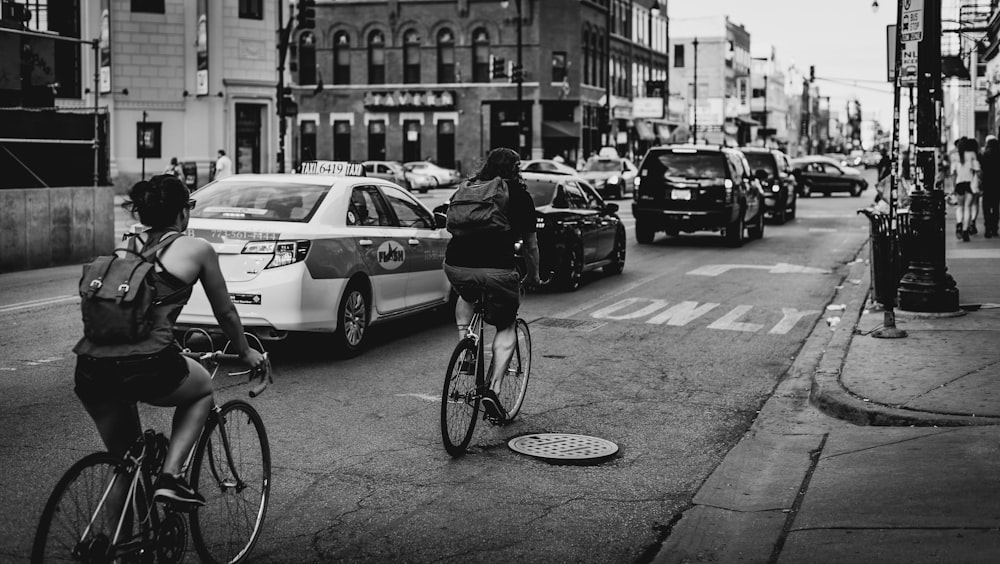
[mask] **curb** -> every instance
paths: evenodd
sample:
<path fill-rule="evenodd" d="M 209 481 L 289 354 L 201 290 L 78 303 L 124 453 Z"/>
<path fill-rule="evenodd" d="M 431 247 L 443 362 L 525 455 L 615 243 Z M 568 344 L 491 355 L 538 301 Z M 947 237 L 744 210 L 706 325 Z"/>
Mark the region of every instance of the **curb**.
<path fill-rule="evenodd" d="M 865 400 L 853 394 L 841 382 L 841 371 L 870 292 L 871 278 L 869 264 L 857 263 L 852 266 L 849 277 L 862 280 L 857 289 L 847 294 L 845 313 L 854 312 L 850 323 L 842 322 L 838 327 L 813 375 L 809 398 L 811 403 L 825 414 L 857 425 L 878 426 L 899 426 L 942 427 L 1000 425 L 1000 417 L 983 417 L 909 410 Z M 870 243 L 865 243 L 857 257 L 865 256 Z M 863 272 L 856 276 L 855 270 L 863 265 Z M 934 317 L 926 314 L 920 316 Z M 910 316 L 917 317 L 913 312 Z"/>

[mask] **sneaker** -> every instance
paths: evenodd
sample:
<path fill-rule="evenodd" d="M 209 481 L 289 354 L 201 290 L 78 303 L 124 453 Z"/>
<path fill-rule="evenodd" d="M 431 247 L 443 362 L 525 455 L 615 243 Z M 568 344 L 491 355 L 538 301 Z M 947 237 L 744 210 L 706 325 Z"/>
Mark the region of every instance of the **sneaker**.
<path fill-rule="evenodd" d="M 962 222 L 961 224 L 960 222 L 956 224 L 956 238 L 961 239 L 963 238 L 963 233 Z"/>
<path fill-rule="evenodd" d="M 964 242 L 969 242 L 970 240 L 970 235 L 969 231 L 963 231 L 961 235 L 963 243 Z"/>
<path fill-rule="evenodd" d="M 183 476 L 176 476 L 169 474 L 161 474 L 154 485 L 154 500 L 171 504 L 178 504 L 186 506 L 202 506 L 206 503 L 204 497 L 194 490 L 187 482 Z"/>
<path fill-rule="evenodd" d="M 976 223 L 972 222 L 970 227 L 968 231 L 969 231 L 969 234 L 974 235 L 978 234 L 978 231 L 976 227 Z"/>
<path fill-rule="evenodd" d="M 507 412 L 501 405 L 495 391 L 491 389 L 487 389 L 480 393 L 485 413 L 485 418 L 492 423 L 496 425 L 501 425 L 507 420 Z"/>

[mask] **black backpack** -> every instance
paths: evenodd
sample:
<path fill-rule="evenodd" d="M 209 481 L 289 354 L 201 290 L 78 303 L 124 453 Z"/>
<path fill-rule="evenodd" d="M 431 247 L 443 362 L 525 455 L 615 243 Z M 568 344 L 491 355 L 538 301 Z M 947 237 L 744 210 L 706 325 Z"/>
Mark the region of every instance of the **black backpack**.
<path fill-rule="evenodd" d="M 461 236 L 510 231 L 511 227 L 506 212 L 509 200 L 509 192 L 507 182 L 498 177 L 484 182 L 463 182 L 452 196 L 448 206 L 446 226 L 448 231 L 457 236 Z"/>
<path fill-rule="evenodd" d="M 85 337 L 93 343 L 106 345 L 139 343 L 148 336 L 153 328 L 155 307 L 169 296 L 158 297 L 153 277 L 154 267 L 158 262 L 155 254 L 172 243 L 182 234 L 177 232 L 166 235 L 154 244 L 138 252 L 130 248 L 118 248 L 111 255 L 99 257 L 84 266 L 79 288 Z M 134 236 L 137 241 L 146 245 L 139 237 Z"/>

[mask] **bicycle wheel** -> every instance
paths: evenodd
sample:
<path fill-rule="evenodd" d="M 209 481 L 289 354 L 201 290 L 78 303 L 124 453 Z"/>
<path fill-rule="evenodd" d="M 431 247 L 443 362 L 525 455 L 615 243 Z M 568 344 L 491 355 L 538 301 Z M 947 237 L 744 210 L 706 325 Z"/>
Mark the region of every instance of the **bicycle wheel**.
<path fill-rule="evenodd" d="M 507 422 L 513 420 L 519 412 L 523 403 L 530 375 L 531 357 L 531 338 L 527 323 L 519 317 L 515 322 L 516 344 L 514 353 L 503 380 L 498 398 L 507 412 Z"/>
<path fill-rule="evenodd" d="M 206 498 L 206 504 L 190 514 L 193 543 L 202 561 L 216 563 L 237 563 L 246 558 L 260 535 L 269 497 L 271 465 L 269 444 L 261 417 L 251 405 L 241 400 L 231 400 L 222 406 L 218 414 L 211 417 L 199 441 L 193 463 L 190 483 Z"/>
<path fill-rule="evenodd" d="M 74 464 L 60 479 L 45 505 L 35 536 L 32 549 L 31 562 L 36 563 L 57 561 L 90 562 L 111 561 L 112 541 L 127 491 L 127 475 L 119 471 L 123 460 L 108 453 L 102 452 L 88 455 Z M 116 477 L 119 481 L 120 487 L 112 488 Z M 113 500 L 119 498 L 116 506 Z"/>
<path fill-rule="evenodd" d="M 455 348 L 451 356 L 442 394 L 441 413 L 441 428 L 443 443 L 447 452 L 453 456 L 458 456 L 463 453 L 471 440 L 475 428 L 478 410 L 480 405 L 480 397 L 476 394 L 477 380 L 477 371 L 479 367 L 478 348 L 471 339 L 463 339 Z"/>

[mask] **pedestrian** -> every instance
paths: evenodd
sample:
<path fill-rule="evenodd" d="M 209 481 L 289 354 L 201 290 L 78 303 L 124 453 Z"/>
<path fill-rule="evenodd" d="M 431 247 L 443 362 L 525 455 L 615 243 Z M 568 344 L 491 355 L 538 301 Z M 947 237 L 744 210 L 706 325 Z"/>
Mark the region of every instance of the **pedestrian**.
<path fill-rule="evenodd" d="M 230 298 L 214 247 L 203 239 L 185 235 L 194 203 L 185 184 L 173 175 L 158 175 L 147 181 L 139 181 L 130 190 L 125 205 L 150 230 L 132 238 L 128 248 L 136 252 L 151 251 L 155 265 L 150 278 L 158 299 L 148 309 L 151 327 L 146 335 L 136 339 L 117 336 L 98 339 L 92 331 L 80 339 L 73 350 L 77 357 L 74 391 L 93 420 L 107 450 L 116 457 L 123 457 L 142 432 L 136 406 L 137 401 L 160 407 L 175 407 L 170 443 L 159 475 L 154 486 L 154 498 L 191 508 L 205 503 L 204 498 L 188 484 L 181 471 L 201 432 L 213 402 L 211 376 L 201 364 L 183 355 L 174 338 L 174 323 L 191 296 L 193 286 L 199 282 L 215 313 L 217 321 L 243 362 L 253 368 L 263 367 L 266 358 L 248 345 L 240 318 Z M 106 329 L 118 321 L 112 317 L 116 313 L 102 310 L 108 319 L 90 317 L 84 320 L 84 328 Z M 118 479 L 122 489 L 109 492 L 115 498 L 124 499 L 126 482 Z"/>
<path fill-rule="evenodd" d="M 179 177 L 183 182 L 184 178 L 182 167 L 179 164 L 177 157 L 172 157 L 169 164 L 162 173 L 164 174 Z"/>
<path fill-rule="evenodd" d="M 976 225 L 979 216 L 980 202 L 980 194 L 982 181 L 981 176 L 981 157 L 978 142 L 973 138 L 967 138 L 967 144 L 968 150 L 974 152 L 979 170 L 980 174 L 974 175 L 970 188 L 971 192 L 970 215 L 966 217 L 969 224 L 967 230 L 970 235 L 976 235 L 978 232 Z"/>
<path fill-rule="evenodd" d="M 957 161 L 953 167 L 954 181 L 954 193 L 957 199 L 956 214 L 956 236 L 963 241 L 968 242 L 971 238 L 969 228 L 972 221 L 972 185 L 978 174 L 980 169 L 974 146 L 969 139 L 963 138 L 956 141 L 957 155 Z"/>
<path fill-rule="evenodd" d="M 1000 141 L 996 136 L 990 135 L 986 139 L 986 143 L 982 158 L 982 169 L 980 189 L 985 223 L 984 228 L 986 238 L 999 237 L 998 228 L 1000 221 Z"/>
<path fill-rule="evenodd" d="M 220 149 L 218 152 L 218 158 L 216 162 L 216 170 L 214 179 L 217 180 L 225 178 L 233 175 L 233 163 L 224 150 Z"/>

